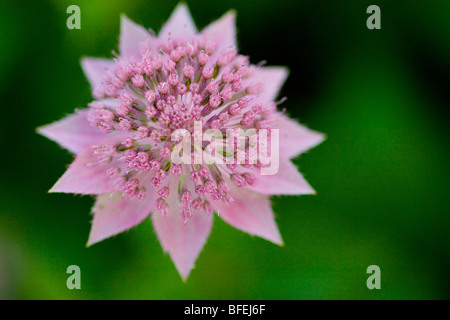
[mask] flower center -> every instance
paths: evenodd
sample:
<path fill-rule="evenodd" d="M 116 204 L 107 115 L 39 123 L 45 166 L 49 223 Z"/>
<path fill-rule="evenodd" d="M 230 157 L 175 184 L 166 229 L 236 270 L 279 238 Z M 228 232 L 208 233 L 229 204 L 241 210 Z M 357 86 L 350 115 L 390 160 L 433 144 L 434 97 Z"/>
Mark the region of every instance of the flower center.
<path fill-rule="evenodd" d="M 270 116 L 276 108 L 275 104 L 264 106 L 253 103 L 254 98 L 261 92 L 262 83 L 251 83 L 251 75 L 257 67 L 249 64 L 248 57 L 238 55 L 234 47 L 216 53 L 217 44 L 196 36 L 190 41 L 171 41 L 160 44 L 142 43 L 140 60 L 118 56 L 113 70 L 109 70 L 104 93 L 108 98 L 91 102 L 88 122 L 108 134 L 122 134 L 120 143 L 113 145 L 92 146 L 92 151 L 99 163 L 112 163 L 107 172 L 127 198 L 145 199 L 149 187 L 153 187 L 157 196 L 156 208 L 166 215 L 168 208 L 168 199 L 175 191 L 180 202 L 181 212 L 186 219 L 191 215 L 191 209 L 213 212 L 209 201 L 232 201 L 229 182 L 241 188 L 254 183 L 255 179 L 252 170 L 259 165 L 248 163 L 239 166 L 235 163 L 221 165 L 175 164 L 171 161 L 171 153 L 176 142 L 171 141 L 171 133 L 178 129 L 185 129 L 192 134 L 195 121 L 201 121 L 203 133 L 209 129 L 219 130 L 225 135 L 225 130 L 232 128 L 270 128 L 272 124 Z M 178 191 L 170 187 L 172 179 L 178 179 Z M 231 157 L 236 158 L 238 154 L 232 153 Z"/>

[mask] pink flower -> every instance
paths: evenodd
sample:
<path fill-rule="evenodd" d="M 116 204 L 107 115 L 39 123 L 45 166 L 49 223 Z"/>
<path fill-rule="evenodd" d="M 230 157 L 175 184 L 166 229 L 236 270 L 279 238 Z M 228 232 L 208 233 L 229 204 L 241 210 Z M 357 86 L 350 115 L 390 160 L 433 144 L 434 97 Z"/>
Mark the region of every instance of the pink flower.
<path fill-rule="evenodd" d="M 277 244 L 283 244 L 269 201 L 269 195 L 294 195 L 315 193 L 290 160 L 323 141 L 323 135 L 307 129 L 277 110 L 274 100 L 289 72 L 284 67 L 263 67 L 250 64 L 248 58 L 237 53 L 234 12 L 229 12 L 198 33 L 186 6 L 180 3 L 157 37 L 122 15 L 119 48 L 120 54 L 114 59 L 86 58 L 82 59 L 82 67 L 91 84 L 94 98 L 87 109 L 80 110 L 58 122 L 39 128 L 39 132 L 76 154 L 75 160 L 50 191 L 57 192 L 97 195 L 88 246 L 138 225 L 151 214 L 154 228 L 164 250 L 169 253 L 183 279 L 187 278 L 211 230 L 214 212 L 232 226 L 250 234 L 259 236 Z M 201 132 L 214 128 L 225 135 L 226 129 L 279 129 L 279 163 L 276 175 L 261 175 L 260 171 L 264 166 L 261 161 L 237 163 L 237 152 L 221 154 L 236 162 L 225 164 L 197 164 L 175 163 L 172 158 L 177 142 L 170 138 L 179 129 L 184 129 L 187 134 L 193 134 L 196 121 L 201 121 Z M 247 147 L 244 151 L 245 160 L 250 156 L 251 150 Z M 208 143 L 202 143 L 199 150 L 208 149 Z M 219 142 L 213 141 L 209 147 L 216 146 Z M 275 141 L 273 136 L 269 135 L 269 141 Z"/>

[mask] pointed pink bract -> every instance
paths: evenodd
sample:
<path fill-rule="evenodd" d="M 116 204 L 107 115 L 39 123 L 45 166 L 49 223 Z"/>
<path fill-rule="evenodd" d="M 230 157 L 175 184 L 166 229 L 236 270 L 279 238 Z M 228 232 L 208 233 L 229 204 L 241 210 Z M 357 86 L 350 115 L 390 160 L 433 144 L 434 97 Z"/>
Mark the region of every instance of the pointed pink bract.
<path fill-rule="evenodd" d="M 104 134 L 96 128 L 90 126 L 86 118 L 88 113 L 87 110 L 81 110 L 76 113 L 68 116 L 61 120 L 38 128 L 38 132 L 48 138 L 56 142 L 63 147 L 76 154 L 84 150 L 93 144 L 95 144 L 105 138 Z"/>
<path fill-rule="evenodd" d="M 325 135 L 321 133 L 311 130 L 282 114 L 277 117 L 277 125 L 280 129 L 280 154 L 285 156 L 291 158 L 295 157 L 304 152 L 312 148 L 321 143 L 325 139 Z"/>
<path fill-rule="evenodd" d="M 99 99 L 103 97 L 105 89 L 106 81 L 108 72 L 110 72 L 115 69 L 115 63 L 111 60 L 99 58 L 86 57 L 82 59 L 81 64 L 83 70 L 91 85 L 92 91 L 94 98 Z"/>
<path fill-rule="evenodd" d="M 147 217 L 153 209 L 155 200 L 154 197 L 147 197 L 145 200 L 122 198 L 122 192 L 117 192 L 102 194 L 98 196 L 94 207 L 92 211 L 94 215 L 91 231 L 89 236 L 88 245 L 91 245 L 112 236 L 127 230 L 137 225 Z"/>
<path fill-rule="evenodd" d="M 256 69 L 246 81 L 247 84 L 260 83 L 261 85 L 260 91 L 257 95 L 255 101 L 262 103 L 272 102 L 277 97 L 282 86 L 286 80 L 289 74 L 289 70 L 285 67 L 272 67 L 263 67 Z"/>
<path fill-rule="evenodd" d="M 214 207 L 220 217 L 230 225 L 247 233 L 261 237 L 279 245 L 284 244 L 275 221 L 269 198 L 267 196 L 250 191 L 240 190 L 233 186 L 231 193 L 234 199 L 233 204 L 228 204 L 221 202 L 214 203 Z"/>
<path fill-rule="evenodd" d="M 63 175 L 50 190 L 49 192 L 64 193 L 71 193 L 93 195 L 111 192 L 117 190 L 117 186 L 113 183 L 107 173 L 107 170 L 112 167 L 110 163 L 98 163 L 98 158 L 94 156 L 92 148 L 87 148 L 78 154 L 75 159 Z M 119 138 L 114 137 L 106 140 L 102 140 L 102 142 L 107 144 L 118 139 Z"/>
<path fill-rule="evenodd" d="M 286 158 L 281 158 L 279 165 L 279 171 L 274 175 L 259 175 L 253 185 L 248 186 L 249 189 L 267 195 L 292 195 L 315 194 L 315 191 L 303 177 L 294 164 Z"/>
<path fill-rule="evenodd" d="M 186 37 L 190 37 L 196 33 L 197 31 L 195 24 L 187 7 L 184 3 L 180 3 L 175 9 L 169 19 L 159 32 L 158 39 L 166 41 L 170 39 Z"/>
<path fill-rule="evenodd" d="M 212 40 L 217 43 L 217 47 L 215 51 L 212 55 L 210 61 L 215 62 L 220 54 L 224 51 L 228 49 L 237 48 L 236 37 L 236 30 L 235 25 L 236 19 L 236 15 L 234 11 L 230 11 L 225 14 L 219 19 L 213 22 L 208 26 L 202 30 L 201 35 L 207 40 Z"/>
<path fill-rule="evenodd" d="M 122 14 L 121 19 L 121 26 L 119 42 L 119 50 L 121 55 L 128 58 L 131 57 L 139 58 L 140 54 L 140 44 L 143 42 L 153 38 L 150 34 L 146 29 L 130 20 L 129 18 Z"/>

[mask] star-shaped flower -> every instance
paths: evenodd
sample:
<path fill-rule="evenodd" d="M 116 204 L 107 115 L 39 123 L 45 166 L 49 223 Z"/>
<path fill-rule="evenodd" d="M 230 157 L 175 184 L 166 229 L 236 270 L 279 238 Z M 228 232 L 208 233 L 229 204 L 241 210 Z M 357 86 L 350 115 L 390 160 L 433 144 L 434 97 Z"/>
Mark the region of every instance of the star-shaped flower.
<path fill-rule="evenodd" d="M 283 244 L 271 207 L 269 195 L 294 195 L 315 193 L 290 160 L 323 141 L 323 135 L 306 128 L 277 110 L 275 99 L 288 74 L 285 67 L 268 67 L 250 64 L 249 58 L 238 54 L 236 41 L 235 14 L 232 10 L 198 33 L 186 5 L 179 4 L 157 37 L 122 15 L 119 48 L 120 53 L 114 59 L 84 58 L 81 65 L 90 83 L 95 100 L 88 104 L 89 108 L 79 110 L 58 122 L 39 128 L 39 133 L 55 141 L 76 155 L 75 160 L 50 191 L 91 195 L 97 195 L 88 246 L 136 226 L 150 215 L 157 235 L 164 250 L 169 253 L 183 279 L 187 278 L 211 231 L 214 212 L 230 225 L 252 235 L 256 235 L 277 244 Z M 189 161 L 209 150 L 218 160 L 211 163 Z M 274 163 L 251 157 L 260 155 L 266 140 L 266 149 L 271 145 L 277 148 L 266 154 Z M 235 131 L 250 133 L 248 145 L 238 142 L 239 136 L 232 135 Z M 215 138 L 190 145 L 191 140 L 213 132 Z M 177 152 L 180 159 L 184 154 L 186 162 L 174 161 Z M 220 144 L 236 148 L 220 151 Z M 273 173 L 260 174 L 271 166 Z M 250 140 L 259 146 L 255 149 L 251 146 Z M 181 140 L 186 135 L 191 138 Z"/>

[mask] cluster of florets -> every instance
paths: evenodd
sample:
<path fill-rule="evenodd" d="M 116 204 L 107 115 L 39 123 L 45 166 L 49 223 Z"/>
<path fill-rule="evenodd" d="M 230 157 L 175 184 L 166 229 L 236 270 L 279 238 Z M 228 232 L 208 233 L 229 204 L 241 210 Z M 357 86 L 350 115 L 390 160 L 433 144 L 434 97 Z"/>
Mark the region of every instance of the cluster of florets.
<path fill-rule="evenodd" d="M 229 48 L 220 53 L 216 53 L 216 43 L 194 36 L 190 41 L 168 41 L 155 48 L 154 44 L 142 42 L 140 58 L 116 56 L 114 68 L 109 70 L 104 89 L 95 91 L 94 96 L 98 99 L 90 103 L 89 123 L 109 134 L 125 134 L 120 144 L 91 146 L 100 164 L 115 163 L 106 171 L 126 197 L 144 199 L 150 187 L 154 188 L 157 195 L 156 207 L 164 215 L 169 209 L 165 200 L 170 192 L 178 192 L 183 216 L 189 218 L 191 209 L 213 212 L 210 201 L 233 202 L 228 183 L 223 179 L 224 175 L 239 188 L 255 183 L 255 176 L 252 172 L 257 163 L 240 165 L 236 162 L 222 165 L 174 164 L 171 160 L 171 153 L 175 142 L 170 139 L 175 129 L 193 130 L 195 121 L 201 121 L 203 131 L 210 129 L 224 130 L 232 128 L 270 128 L 273 122 L 271 116 L 276 110 L 275 104 L 262 105 L 252 102 L 260 92 L 262 84 L 249 81 L 249 77 L 257 66 L 250 64 L 248 57 L 237 54 L 236 48 Z M 179 179 L 178 191 L 170 187 L 171 179 Z M 211 56 L 215 54 L 216 58 L 212 61 Z"/>

